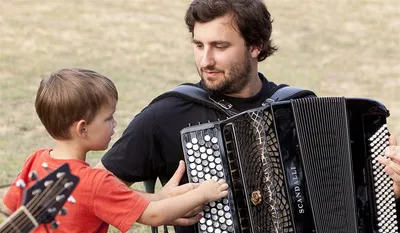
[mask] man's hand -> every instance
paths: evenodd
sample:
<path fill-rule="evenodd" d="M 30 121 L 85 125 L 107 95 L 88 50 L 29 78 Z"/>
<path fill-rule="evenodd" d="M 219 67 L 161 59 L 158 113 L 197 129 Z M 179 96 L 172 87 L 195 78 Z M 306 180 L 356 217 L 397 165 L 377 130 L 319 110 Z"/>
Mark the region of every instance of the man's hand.
<path fill-rule="evenodd" d="M 392 179 L 394 184 L 394 188 L 395 196 L 396 199 L 400 198 L 400 147 L 397 146 L 397 142 L 395 138 L 396 137 L 390 136 L 389 141 L 389 146 L 386 150 L 385 155 L 389 159 L 379 158 L 378 159 L 379 162 L 386 166 L 384 170 Z"/>
<path fill-rule="evenodd" d="M 159 200 L 162 199 L 179 195 L 187 192 L 198 187 L 200 185 L 197 183 L 189 183 L 179 186 L 178 186 L 182 177 L 185 173 L 185 165 L 183 161 L 181 160 L 177 169 L 171 179 L 166 183 L 162 189 L 157 192 L 156 191 L 156 195 Z"/>
<path fill-rule="evenodd" d="M 157 192 L 155 194 L 156 199 L 160 200 L 166 198 L 172 197 L 183 194 L 194 189 L 200 185 L 197 183 L 188 183 L 183 185 L 179 185 L 181 179 L 185 173 L 185 163 L 181 160 L 177 169 L 172 177 L 164 186 L 164 187 Z M 194 209 L 184 216 L 188 218 L 181 218 L 177 219 L 167 225 L 176 225 L 187 226 L 192 225 L 199 221 L 202 216 L 198 214 L 203 210 L 204 206 L 199 206 Z"/>

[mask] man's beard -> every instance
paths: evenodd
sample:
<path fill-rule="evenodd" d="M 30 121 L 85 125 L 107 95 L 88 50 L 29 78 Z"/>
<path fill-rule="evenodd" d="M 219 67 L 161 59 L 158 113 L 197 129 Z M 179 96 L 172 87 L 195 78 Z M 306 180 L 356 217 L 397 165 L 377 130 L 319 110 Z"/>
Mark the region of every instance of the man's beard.
<path fill-rule="evenodd" d="M 199 68 L 197 69 L 200 76 L 203 84 L 205 88 L 214 93 L 220 95 L 226 95 L 238 93 L 243 90 L 245 86 L 247 86 L 251 79 L 250 75 L 251 71 L 251 64 L 250 59 L 251 61 L 250 51 L 246 50 L 244 55 L 237 63 L 232 63 L 230 69 L 226 72 L 224 72 L 225 78 L 226 79 L 220 80 L 216 83 L 209 83 L 203 75 L 204 71 L 220 71 L 214 66 L 210 66 L 203 68 Z"/>

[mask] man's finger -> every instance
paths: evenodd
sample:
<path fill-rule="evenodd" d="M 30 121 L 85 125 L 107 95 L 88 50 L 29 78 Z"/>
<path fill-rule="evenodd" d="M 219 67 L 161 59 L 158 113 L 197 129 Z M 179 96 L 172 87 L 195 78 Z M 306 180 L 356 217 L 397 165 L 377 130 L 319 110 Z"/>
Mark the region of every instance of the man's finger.
<path fill-rule="evenodd" d="M 381 157 L 377 159 L 380 163 L 385 165 L 386 166 L 385 171 L 389 174 L 387 175 L 391 176 L 393 180 L 394 179 L 395 183 L 399 178 L 398 177 L 400 173 L 400 165 L 395 162 L 388 159 L 386 159 Z"/>
<path fill-rule="evenodd" d="M 169 224 L 167 225 L 174 225 L 185 226 L 189 226 L 194 224 L 198 222 L 202 217 L 201 215 L 196 215 L 196 216 L 189 218 L 179 218 L 175 220 Z"/>
<path fill-rule="evenodd" d="M 400 147 L 396 146 L 388 146 L 385 150 L 385 156 L 389 158 L 393 161 L 398 164 L 400 164 Z"/>
<path fill-rule="evenodd" d="M 174 174 L 171 178 L 166 184 L 165 186 L 175 186 L 179 185 L 180 181 L 182 177 L 185 173 L 185 165 L 183 161 L 181 159 L 179 162 L 179 165 Z"/>
<path fill-rule="evenodd" d="M 389 146 L 397 146 L 397 140 L 396 139 L 392 134 L 389 138 Z"/>
<path fill-rule="evenodd" d="M 204 208 L 204 205 L 201 205 L 197 207 L 191 211 L 187 213 L 184 217 L 191 217 L 196 215 L 202 212 Z"/>

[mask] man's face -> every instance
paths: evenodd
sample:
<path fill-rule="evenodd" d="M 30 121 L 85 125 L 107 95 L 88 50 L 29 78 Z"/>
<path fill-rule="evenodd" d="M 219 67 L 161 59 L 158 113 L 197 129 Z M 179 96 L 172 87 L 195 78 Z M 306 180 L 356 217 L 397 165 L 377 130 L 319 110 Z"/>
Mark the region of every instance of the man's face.
<path fill-rule="evenodd" d="M 218 18 L 206 23 L 202 23 L 196 22 L 193 33 L 194 55 L 197 69 L 206 88 L 220 94 L 235 94 L 241 91 L 249 82 L 251 78 L 250 75 L 252 69 L 250 48 L 246 45 L 244 40 L 236 28 L 236 23 L 232 22 L 232 16 L 228 14 L 222 17 Z"/>

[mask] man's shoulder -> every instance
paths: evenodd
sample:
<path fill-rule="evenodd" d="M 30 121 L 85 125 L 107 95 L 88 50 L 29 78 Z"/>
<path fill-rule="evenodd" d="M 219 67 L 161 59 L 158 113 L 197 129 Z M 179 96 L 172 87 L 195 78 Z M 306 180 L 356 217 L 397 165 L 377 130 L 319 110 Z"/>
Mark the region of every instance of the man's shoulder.
<path fill-rule="evenodd" d="M 180 114 L 180 109 L 185 112 L 188 107 L 195 107 L 204 108 L 195 104 L 190 98 L 186 98 L 179 94 L 178 95 L 174 88 L 170 90 L 160 94 L 151 101 L 148 106 L 144 108 L 142 112 L 151 112 L 158 115 L 159 113 L 168 115 L 173 114 Z M 185 86 L 189 86 L 194 88 L 198 88 L 198 90 L 204 90 L 199 83 L 186 83 L 181 85 L 177 87 Z"/>

